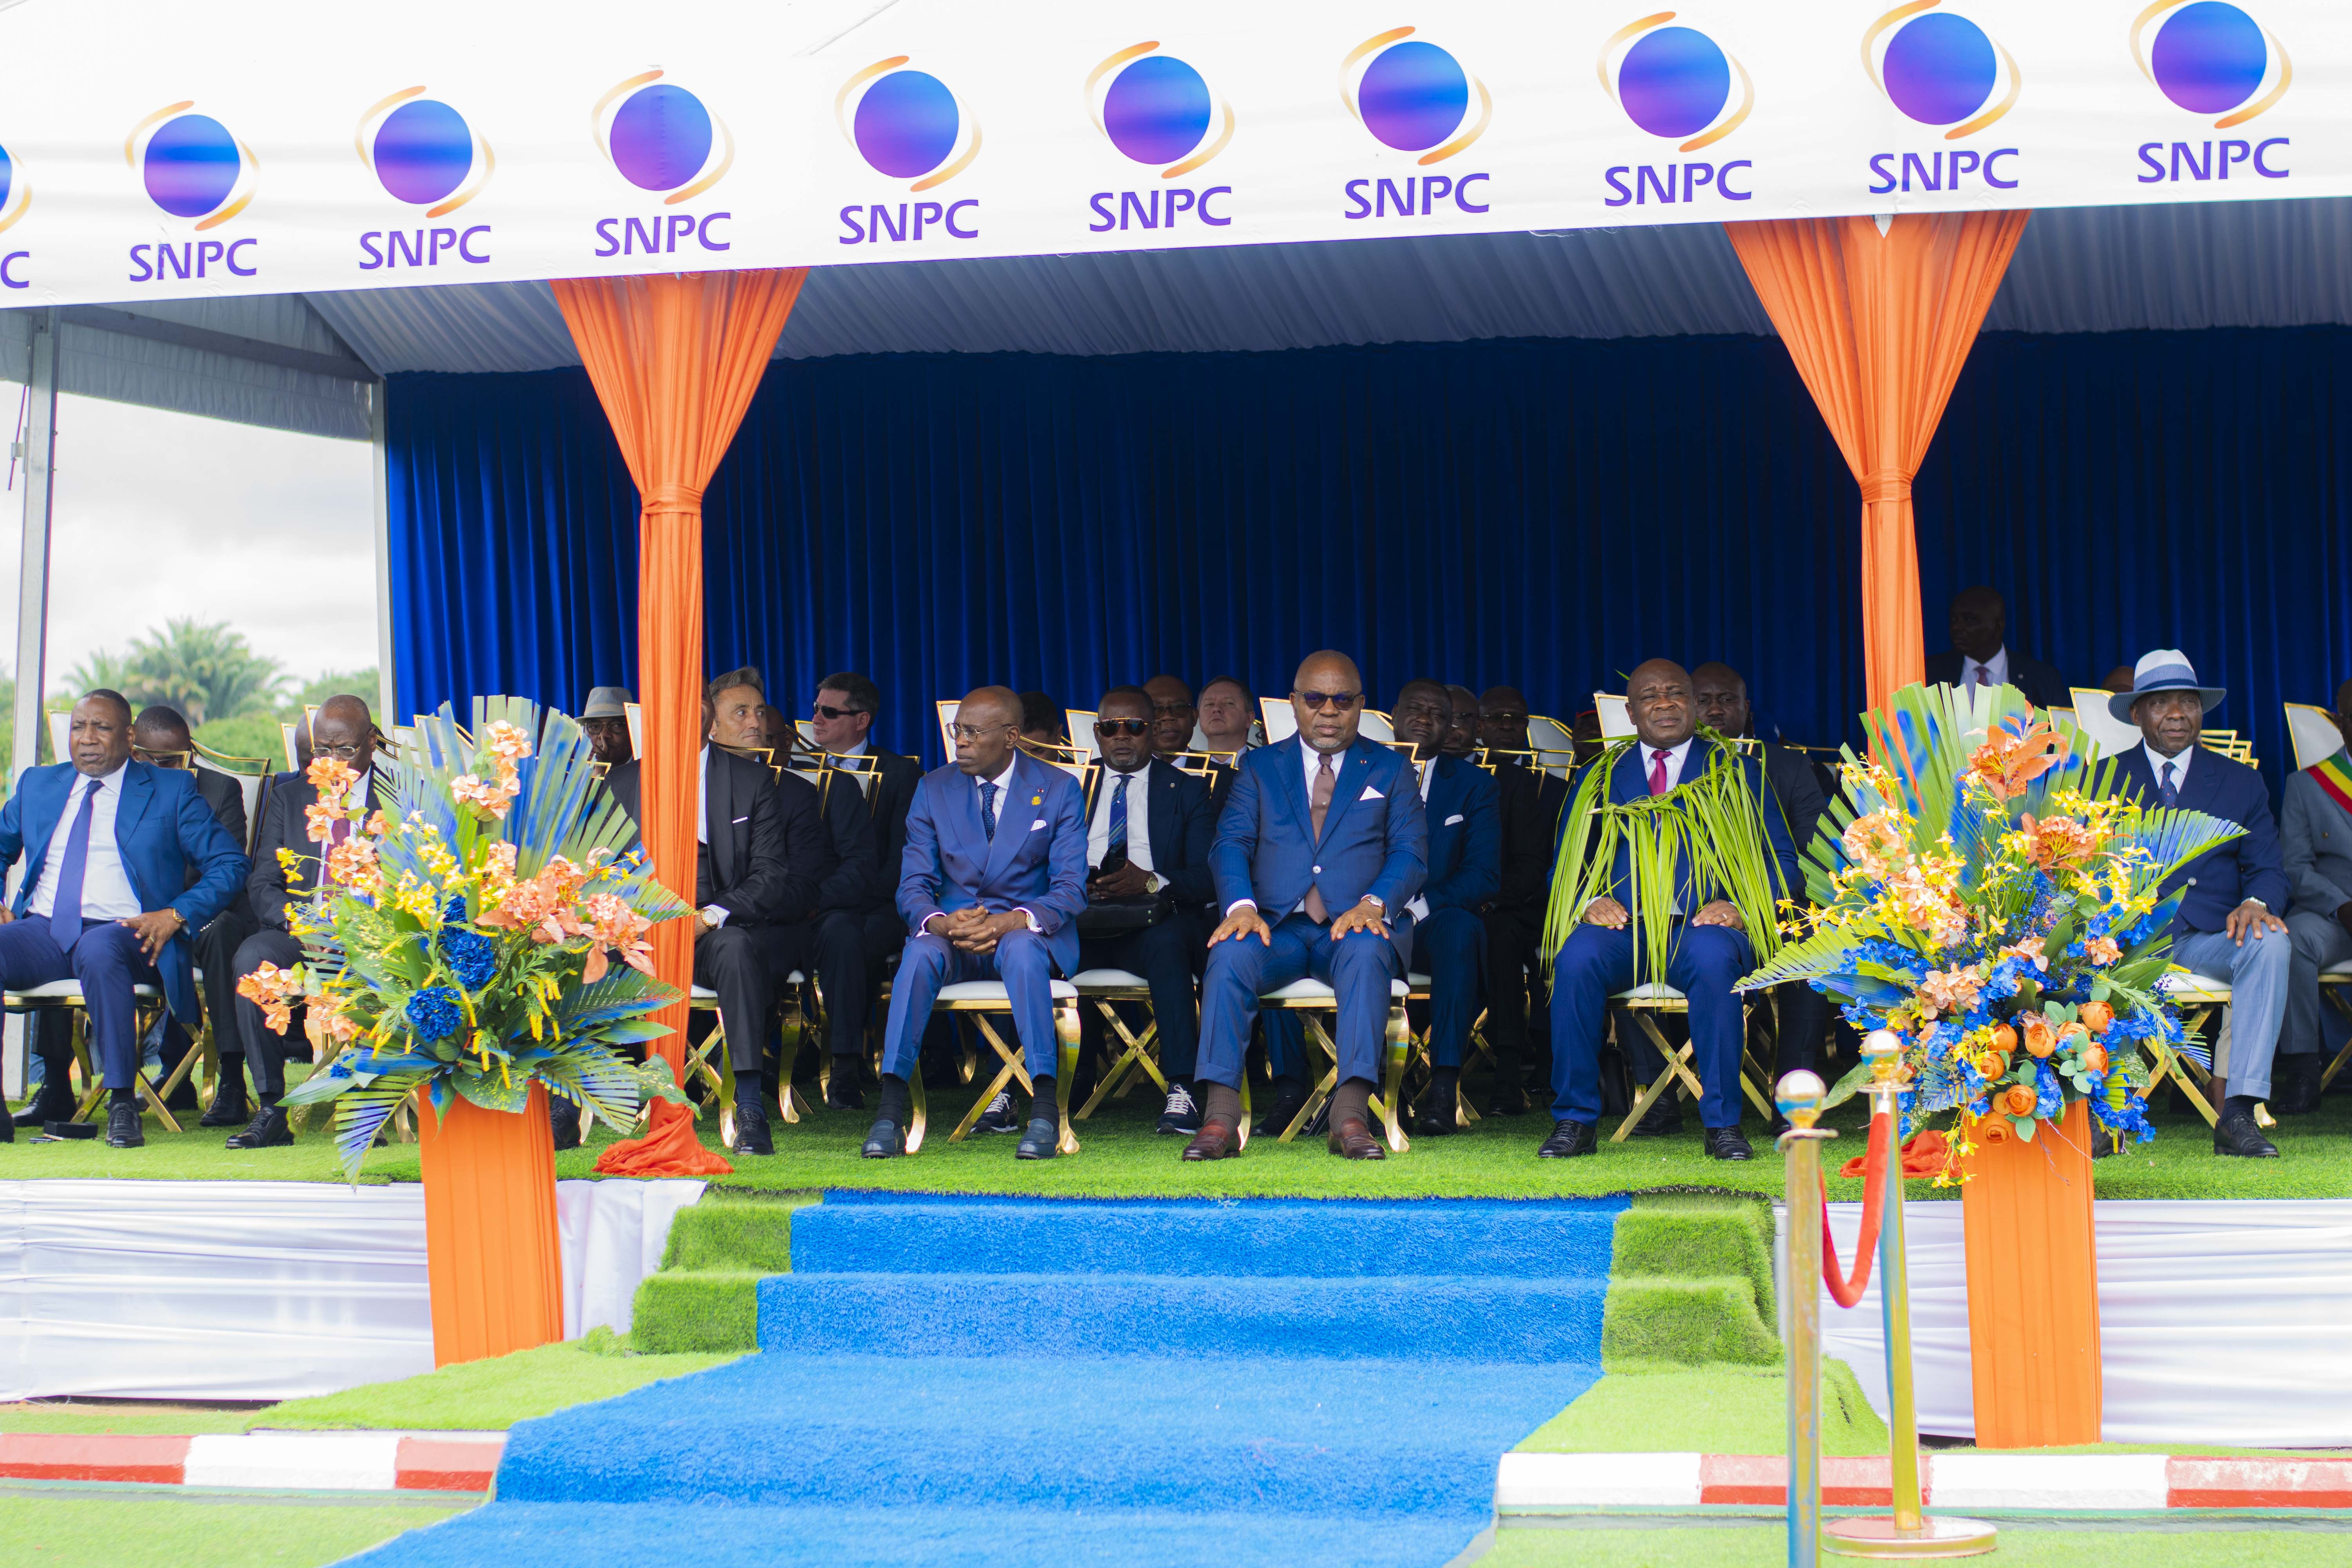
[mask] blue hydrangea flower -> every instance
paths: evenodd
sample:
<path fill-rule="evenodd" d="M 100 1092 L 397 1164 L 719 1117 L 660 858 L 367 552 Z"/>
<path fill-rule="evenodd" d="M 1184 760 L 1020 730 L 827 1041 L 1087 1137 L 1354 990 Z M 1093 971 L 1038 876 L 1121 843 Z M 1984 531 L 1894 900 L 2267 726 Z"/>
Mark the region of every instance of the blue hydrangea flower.
<path fill-rule="evenodd" d="M 428 1042 L 444 1039 L 457 1030 L 462 1021 L 457 994 L 446 986 L 432 986 L 421 989 L 412 994 L 404 1009 L 407 1019 L 422 1039 Z"/>
<path fill-rule="evenodd" d="M 493 978 L 499 966 L 497 950 L 489 940 L 476 932 L 454 926 L 444 928 L 439 940 L 444 957 L 451 973 L 467 992 L 478 991 Z"/>

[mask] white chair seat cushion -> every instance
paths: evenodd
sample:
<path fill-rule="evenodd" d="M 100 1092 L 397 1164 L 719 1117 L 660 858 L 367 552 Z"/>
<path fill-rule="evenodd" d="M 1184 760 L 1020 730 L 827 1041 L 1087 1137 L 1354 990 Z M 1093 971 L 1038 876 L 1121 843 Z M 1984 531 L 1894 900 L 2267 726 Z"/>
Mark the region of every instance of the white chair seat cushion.
<path fill-rule="evenodd" d="M 784 979 L 784 984 L 792 985 L 799 985 L 807 984 L 807 977 L 803 971 L 795 970 L 787 974 Z"/>
<path fill-rule="evenodd" d="M 78 979 L 66 979 L 6 994 L 10 996 L 34 1000 L 82 1000 L 84 992 Z M 154 986 L 136 984 L 133 988 L 135 997 L 149 1000 L 155 999 L 160 994 Z"/>
<path fill-rule="evenodd" d="M 1320 1002 L 1336 1002 L 1336 993 L 1327 983 L 1310 978 L 1301 978 L 1279 988 L 1264 994 L 1262 999 L 1269 1001 L 1290 1001 L 1309 1000 Z M 1402 999 L 1407 995 L 1409 988 L 1404 979 L 1391 980 L 1391 998 Z"/>
<path fill-rule="evenodd" d="M 690 986 L 690 1000 L 697 1002 L 716 1002 L 718 994 L 714 989 L 696 984 Z"/>
<path fill-rule="evenodd" d="M 2157 989 L 2168 994 L 2216 994 L 2226 997 L 2232 992 L 2231 980 L 2190 973 L 2171 973 L 2159 977 Z"/>
<path fill-rule="evenodd" d="M 944 1003 L 991 1003 L 1009 1005 L 1009 996 L 1004 984 L 998 981 L 974 981 L 951 984 L 941 987 L 937 995 L 937 1001 Z M 1055 979 L 1050 982 L 1051 995 L 1056 1000 L 1075 999 L 1079 993 L 1071 982 Z"/>
<path fill-rule="evenodd" d="M 1410 990 L 1427 991 L 1433 984 L 1430 974 L 1410 971 L 1405 978 Z"/>
<path fill-rule="evenodd" d="M 2352 960 L 2327 966 L 2322 973 L 2326 976 L 2352 978 Z"/>
<path fill-rule="evenodd" d="M 1613 994 L 1611 1000 L 1622 1002 L 1641 1001 L 1686 1001 L 1685 994 L 1664 983 L 1654 982 L 1639 985 L 1630 990 Z"/>
<path fill-rule="evenodd" d="M 1127 989 L 1148 989 L 1148 983 L 1144 978 L 1130 972 L 1118 969 L 1093 969 L 1081 972 L 1075 976 L 1072 983 L 1081 994 L 1095 990 Z"/>

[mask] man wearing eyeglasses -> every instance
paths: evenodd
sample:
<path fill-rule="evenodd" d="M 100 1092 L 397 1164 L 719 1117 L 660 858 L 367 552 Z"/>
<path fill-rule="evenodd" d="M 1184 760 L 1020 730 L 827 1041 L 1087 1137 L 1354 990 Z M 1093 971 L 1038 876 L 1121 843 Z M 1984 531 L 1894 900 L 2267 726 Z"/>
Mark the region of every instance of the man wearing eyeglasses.
<path fill-rule="evenodd" d="M 301 772 L 278 773 L 268 782 L 246 889 L 256 929 L 237 947 L 229 969 L 238 981 L 268 963 L 284 970 L 302 962 L 302 944 L 289 932 L 289 909 L 311 899 L 320 873 L 321 847 L 310 839 L 307 809 L 318 801 L 318 790 Z M 287 1145 L 294 1140 L 281 1107 L 288 1037 L 270 1029 L 258 1005 L 241 996 L 234 1003 L 235 1037 L 240 1043 L 257 1105 L 246 1128 L 227 1138 L 226 1147 L 239 1150 Z M 331 757 L 351 764 L 359 775 L 341 803 L 346 807 L 369 805 L 374 800 L 373 723 L 366 701 L 353 694 L 331 697 L 303 728 L 313 757 Z M 243 1084 L 224 1061 L 223 1093 L 236 1092 L 242 1100 Z M 280 850 L 292 851 L 292 868 L 281 865 Z"/>
<path fill-rule="evenodd" d="M 1197 1132 L 1201 1119 L 1193 1083 L 1199 1031 L 1192 959 L 1202 942 L 1193 915 L 1214 897 L 1207 858 L 1213 826 L 1206 784 L 1153 756 L 1160 726 L 1148 689 L 1121 686 L 1102 697 L 1093 731 L 1103 764 L 1087 804 L 1089 918 L 1107 924 L 1152 919 L 1105 935 L 1088 936 L 1082 923 L 1078 959 L 1081 970 L 1120 970 L 1142 976 L 1149 985 L 1168 1094 L 1158 1129 L 1161 1134 Z M 1099 1045 L 1103 1021 L 1091 1005 L 1080 1013 L 1089 1056 Z"/>
<path fill-rule="evenodd" d="M 1051 1159 L 1058 1152 L 1058 1051 L 1051 988 L 1054 973 L 1076 973 L 1079 960 L 1076 918 L 1087 904 L 1087 822 L 1079 784 L 1066 773 L 1018 751 L 1022 700 L 1004 687 L 982 687 L 962 698 L 953 729 L 955 762 L 923 777 L 910 807 L 897 901 L 909 933 L 893 985 L 877 1115 L 861 1152 L 869 1159 L 902 1155 L 922 1036 L 940 986 L 960 981 L 1003 981 L 1034 1092 L 1029 1121 L 1014 1152 L 1022 1160 Z"/>
<path fill-rule="evenodd" d="M 1499 805 L 1495 782 L 1459 748 L 1465 732 L 1475 747 L 1475 724 L 1465 731 L 1453 690 L 1433 679 L 1417 679 L 1400 689 L 1391 714 L 1395 739 L 1415 746 L 1418 793 L 1423 805 L 1427 840 L 1426 869 L 1420 892 L 1407 906 L 1413 919 L 1399 937 L 1409 966 L 1426 971 L 1431 980 L 1429 1046 L 1433 1074 L 1414 1121 L 1415 1132 L 1444 1137 L 1456 1130 L 1461 1071 L 1480 994 L 1486 941 L 1482 912 L 1500 887 Z"/>
<path fill-rule="evenodd" d="M 1339 1063 L 1328 1138 L 1330 1152 L 1352 1159 L 1384 1159 L 1381 1142 L 1370 1132 L 1369 1101 L 1378 1079 L 1392 979 L 1403 973 L 1397 936 L 1426 872 L 1427 832 L 1413 771 L 1397 752 L 1359 739 L 1364 685 L 1352 658 L 1328 649 L 1307 657 L 1294 679 L 1295 742 L 1259 748 L 1244 758 L 1210 851 L 1223 917 L 1212 937 L 1202 993 L 1202 1031 L 1198 1074 L 1203 1099 L 1202 1129 L 1182 1153 L 1186 1160 L 1224 1159 L 1241 1153 L 1239 1085 L 1250 1028 L 1262 993 L 1311 974 L 1336 992 Z"/>
<path fill-rule="evenodd" d="M 856 786 L 864 793 L 871 821 L 873 859 L 866 899 L 854 908 L 832 908 L 819 917 L 815 960 L 824 976 L 828 1047 L 835 1056 L 827 1090 L 827 1105 L 835 1109 L 864 1109 L 859 1079 L 864 1066 L 866 1033 L 878 973 L 903 944 L 907 928 L 896 910 L 896 894 L 906 839 L 908 807 L 924 772 L 917 759 L 884 750 L 872 738 L 882 696 L 872 679 L 855 672 L 838 672 L 821 679 L 813 704 L 812 732 L 818 745 L 842 762 L 833 787 Z"/>

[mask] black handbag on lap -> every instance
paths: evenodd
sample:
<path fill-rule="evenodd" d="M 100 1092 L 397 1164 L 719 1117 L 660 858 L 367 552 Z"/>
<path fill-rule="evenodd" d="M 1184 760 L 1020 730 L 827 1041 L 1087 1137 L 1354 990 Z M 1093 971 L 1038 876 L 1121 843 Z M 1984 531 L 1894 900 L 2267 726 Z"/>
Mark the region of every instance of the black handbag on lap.
<path fill-rule="evenodd" d="M 1076 917 L 1076 930 L 1081 940 L 1096 940 L 1125 936 L 1160 924 L 1174 913 L 1174 900 L 1164 886 L 1160 891 L 1110 899 L 1097 898 L 1090 893 L 1088 904 Z M 1096 874 L 1118 868 L 1126 864 L 1123 854 L 1108 858 Z"/>

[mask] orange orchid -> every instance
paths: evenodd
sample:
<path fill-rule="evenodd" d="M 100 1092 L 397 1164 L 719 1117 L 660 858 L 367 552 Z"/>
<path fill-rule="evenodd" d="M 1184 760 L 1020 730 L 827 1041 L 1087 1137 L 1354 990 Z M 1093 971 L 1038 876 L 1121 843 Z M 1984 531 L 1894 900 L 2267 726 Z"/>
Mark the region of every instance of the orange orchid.
<path fill-rule="evenodd" d="M 291 1005 L 303 995 L 301 982 L 296 972 L 265 961 L 253 972 L 237 982 L 236 994 L 262 1008 L 266 1026 L 274 1032 L 283 1035 L 289 1026 Z"/>
<path fill-rule="evenodd" d="M 2085 951 L 2094 964 L 2103 966 L 2114 963 L 2122 956 L 2122 951 L 2118 942 L 2111 937 L 2102 936 L 2090 939 L 2085 944 Z"/>
<path fill-rule="evenodd" d="M 1970 757 L 1969 777 L 1980 783 L 2002 803 L 2018 797 L 2036 779 L 2064 763 L 2071 752 L 2071 743 L 2044 721 L 2038 721 L 2020 732 L 2005 728 L 1995 729 Z"/>

